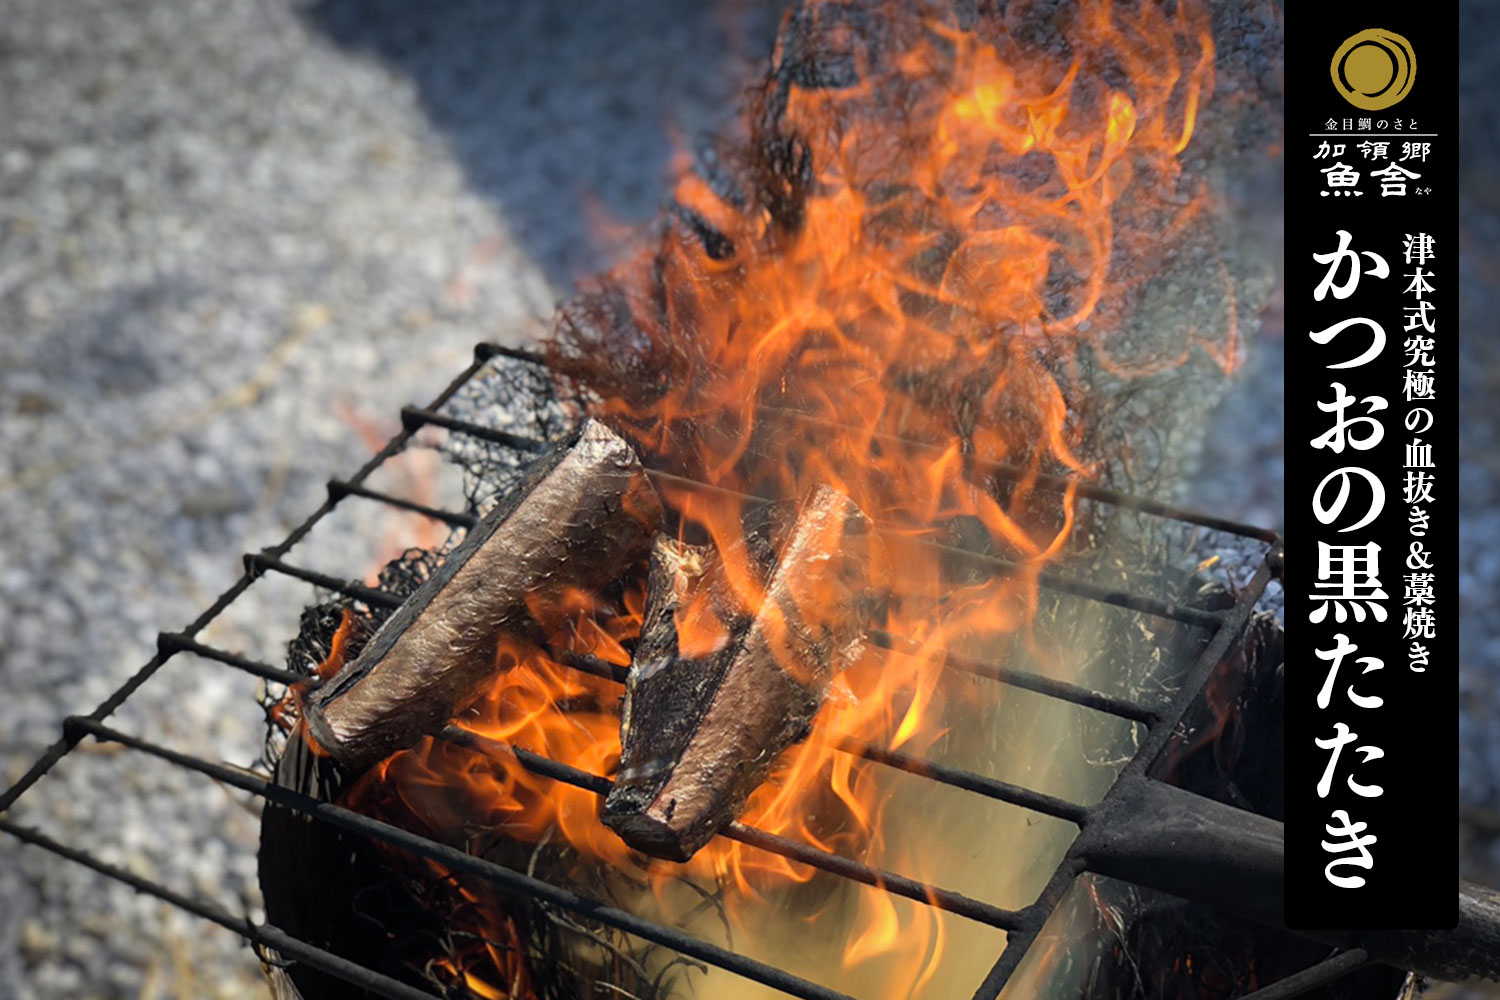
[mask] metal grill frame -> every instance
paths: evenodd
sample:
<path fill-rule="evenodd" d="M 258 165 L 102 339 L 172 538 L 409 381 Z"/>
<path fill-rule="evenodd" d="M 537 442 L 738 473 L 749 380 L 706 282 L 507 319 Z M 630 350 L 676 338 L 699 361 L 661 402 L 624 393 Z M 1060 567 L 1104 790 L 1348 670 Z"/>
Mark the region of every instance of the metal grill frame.
<path fill-rule="evenodd" d="M 347 496 L 363 497 L 463 528 L 474 524 L 474 516 L 426 506 L 369 488 L 365 483 L 384 462 L 403 451 L 424 426 L 434 426 L 524 452 L 545 451 L 547 443 L 445 416 L 438 410 L 497 356 L 542 365 L 532 352 L 481 342 L 471 363 L 426 408 L 406 407 L 401 411 L 402 429 L 350 478 L 329 481 L 325 501 L 280 543 L 245 557 L 243 574 L 210 607 L 181 631 L 160 633 L 155 655 L 88 715 L 68 717 L 60 737 L 0 798 L 0 830 L 242 935 L 257 949 L 270 949 L 392 1000 L 441 1000 L 435 996 L 291 936 L 273 925 L 257 923 L 129 872 L 3 816 L 20 797 L 88 736 L 142 752 L 357 834 L 386 842 L 761 983 L 804 1000 L 853 1000 L 844 994 L 701 939 L 340 807 L 285 789 L 249 772 L 184 754 L 109 727 L 104 721 L 177 653 L 192 653 L 281 685 L 304 682 L 304 675 L 200 643 L 196 637 L 260 577 L 269 572 L 291 576 L 370 605 L 400 604 L 392 595 L 286 562 L 287 553 Z M 1278 533 L 1082 483 L 1078 496 L 1265 543 L 1265 557 L 1231 608 L 1213 612 L 1106 588 L 1049 571 L 1042 574 L 1042 586 L 1208 630 L 1207 640 L 1168 706 L 1158 709 L 1021 670 L 950 657 L 947 665 L 1123 719 L 1145 728 L 1137 749 L 1100 803 L 1085 807 L 1026 788 L 882 748 L 842 744 L 838 749 L 1075 824 L 1080 832 L 1035 901 L 1019 910 L 1003 909 L 734 822 L 721 834 L 844 877 L 1005 930 L 1008 943 L 973 998 L 995 1000 L 1076 877 L 1092 870 L 1082 834 L 1105 819 L 1133 784 L 1140 784 L 1210 676 L 1242 632 L 1271 579 L 1280 577 L 1284 546 Z M 521 749 L 487 741 L 450 727 L 442 735 L 484 753 L 511 754 L 535 773 L 605 794 L 610 781 Z M 1344 948 L 1306 971 L 1255 992 L 1253 1000 L 1280 1000 L 1301 995 L 1372 961 L 1360 948 Z M 622 669 L 580 656 L 568 665 L 621 681 Z M 875 629 L 871 642 L 899 651 L 902 640 Z M 1061 489 L 1066 481 L 1044 477 L 1038 485 Z"/>

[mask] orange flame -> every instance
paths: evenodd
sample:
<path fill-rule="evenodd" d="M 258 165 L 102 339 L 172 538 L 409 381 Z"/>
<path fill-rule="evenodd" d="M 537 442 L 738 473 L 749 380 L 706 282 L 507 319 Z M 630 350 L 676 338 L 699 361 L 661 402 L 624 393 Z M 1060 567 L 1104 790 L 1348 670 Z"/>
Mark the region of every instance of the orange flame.
<path fill-rule="evenodd" d="M 309 681 L 326 679 L 337 673 L 343 666 L 347 657 L 349 643 L 353 638 L 356 627 L 356 618 L 349 608 L 340 611 L 340 624 L 332 636 L 328 655 L 313 668 Z M 308 684 L 301 683 L 288 688 L 281 698 L 268 709 L 270 720 L 284 732 L 290 732 L 302 716 L 303 700 Z M 315 752 L 322 753 L 322 748 L 317 746 L 308 733 L 308 742 Z"/>
<path fill-rule="evenodd" d="M 947 650 L 996 642 L 1025 630 L 1037 608 L 1037 574 L 1065 551 L 1075 524 L 1072 488 L 1059 498 L 1036 488 L 1041 474 L 1087 477 L 1098 467 L 1080 371 L 1093 365 L 1126 376 L 1178 363 L 1198 348 L 1226 367 L 1235 356 L 1233 301 L 1210 335 L 1186 329 L 1171 349 L 1128 362 L 1128 319 L 1138 313 L 1163 251 L 1200 219 L 1207 197 L 1178 164 L 1214 77 L 1207 15 L 1197 0 L 1083 1 L 1044 19 L 1022 1 L 971 25 L 928 4 L 887 2 L 866 19 L 829 0 L 789 13 L 767 82 L 750 109 L 748 146 L 722 159 L 729 179 L 683 170 L 659 241 L 605 279 L 560 321 L 554 363 L 594 396 L 593 412 L 631 437 L 648 465 L 675 475 L 656 481 L 683 534 L 712 539 L 738 597 L 753 609 L 761 599 L 759 576 L 737 556 L 748 498 L 794 499 L 823 484 L 844 492 L 874 521 L 884 541 L 871 556 L 870 583 L 883 599 L 881 628 L 916 644 L 902 653 L 870 649 L 836 680 L 807 740 L 790 749 L 744 808 L 743 823 L 853 858 L 872 857 L 882 845 L 889 782 L 879 767 L 837 748 L 854 741 L 923 752 L 943 736 L 952 687 L 942 666 Z M 489 691 L 455 723 L 480 737 L 515 744 L 599 776 L 619 762 L 618 684 L 564 666 L 567 652 L 625 667 L 641 620 L 643 582 L 635 579 L 619 599 L 567 594 L 564 630 L 543 647 L 506 640 Z M 387 760 L 374 777 L 459 827 L 492 829 L 526 841 L 559 836 L 585 859 L 630 868 L 630 853 L 599 821 L 595 794 L 533 775 L 518 763 L 431 740 Z M 925 907 L 904 927 L 886 892 L 862 890 L 847 934 L 846 967 L 898 955 L 888 995 L 911 996 L 928 982 L 943 950 L 943 932 Z M 653 863 L 648 873 L 658 887 L 685 871 L 732 888 L 726 905 L 814 877 L 807 867 L 720 837 L 685 866 Z M 689 603 L 678 620 L 685 646 L 707 649 L 726 640 L 721 624 Z M 1012 573 L 979 573 L 954 548 L 972 548 L 1012 560 Z M 884 865 L 920 877 L 920 857 Z M 1016 472 L 1003 487 L 989 477 L 998 465 Z M 420 791 L 439 788 L 459 796 L 441 801 Z M 481 996 L 512 996 L 492 980 Z"/>

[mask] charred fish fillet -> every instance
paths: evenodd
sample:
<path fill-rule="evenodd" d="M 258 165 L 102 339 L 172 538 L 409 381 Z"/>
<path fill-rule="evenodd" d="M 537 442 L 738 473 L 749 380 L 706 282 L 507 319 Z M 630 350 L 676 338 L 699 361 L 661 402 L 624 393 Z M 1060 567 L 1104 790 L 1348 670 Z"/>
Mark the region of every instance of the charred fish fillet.
<path fill-rule="evenodd" d="M 857 506 L 837 490 L 820 486 L 803 503 L 792 526 L 772 548 L 780 554 L 767 560 L 759 606 L 751 609 L 729 583 L 722 560 L 712 549 L 659 540 L 653 552 L 645 619 L 627 682 L 620 771 L 603 808 L 603 819 L 629 846 L 659 858 L 687 861 L 738 813 L 784 749 L 806 736 L 832 678 L 858 656 L 863 635 L 862 599 L 868 575 L 869 523 Z M 748 545 L 738 556 L 755 566 L 755 545 Z"/>
<path fill-rule="evenodd" d="M 545 598 L 567 587 L 598 588 L 616 579 L 645 555 L 664 515 L 661 502 L 631 446 L 600 422 L 590 420 L 528 472 L 525 482 L 481 521 L 424 584 L 386 622 L 355 659 L 306 701 L 306 720 L 312 738 L 347 768 L 359 770 L 439 730 L 472 699 L 480 683 L 494 671 L 499 640 L 506 634 L 543 638 L 549 623 L 535 621 L 528 607 L 550 604 Z"/>

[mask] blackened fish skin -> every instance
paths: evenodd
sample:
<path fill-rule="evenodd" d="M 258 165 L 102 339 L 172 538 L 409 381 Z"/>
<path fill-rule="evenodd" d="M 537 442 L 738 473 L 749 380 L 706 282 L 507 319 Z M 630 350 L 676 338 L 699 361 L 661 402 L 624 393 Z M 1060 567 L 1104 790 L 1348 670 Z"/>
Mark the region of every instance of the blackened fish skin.
<path fill-rule="evenodd" d="M 713 552 L 688 553 L 695 562 L 708 564 L 695 575 L 684 571 L 683 551 L 658 549 L 649 588 L 647 622 L 632 665 L 633 682 L 627 688 L 621 771 L 601 813 L 604 821 L 632 848 L 667 860 L 687 861 L 736 815 L 785 749 L 806 736 L 833 677 L 859 656 L 864 628 L 862 598 L 867 587 L 869 523 L 852 500 L 830 487 L 819 487 L 803 502 L 755 614 L 724 623 L 732 639 L 705 656 L 685 657 L 678 648 L 671 615 L 694 587 L 714 586 L 718 572 Z"/>
<path fill-rule="evenodd" d="M 481 683 L 494 671 L 500 638 L 510 635 L 539 639 L 549 630 L 549 623 L 535 621 L 529 608 L 560 604 L 554 600 L 527 601 L 572 587 L 596 589 L 618 578 L 645 555 L 664 515 L 661 502 L 631 446 L 602 423 L 592 419 L 535 465 L 522 485 L 472 529 L 432 576 L 389 618 L 356 659 L 307 699 L 306 717 L 310 735 L 346 768 L 357 772 L 439 730 L 472 699 Z"/>

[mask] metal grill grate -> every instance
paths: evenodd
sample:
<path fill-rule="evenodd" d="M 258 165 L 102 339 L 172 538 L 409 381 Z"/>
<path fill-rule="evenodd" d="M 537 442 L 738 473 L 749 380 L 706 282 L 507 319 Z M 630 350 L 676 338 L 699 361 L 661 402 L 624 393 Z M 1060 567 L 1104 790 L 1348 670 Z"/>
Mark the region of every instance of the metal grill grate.
<path fill-rule="evenodd" d="M 1080 497 L 1237 536 L 1259 546 L 1261 564 L 1229 608 L 1215 612 L 1109 588 L 1049 571 L 1039 581 L 1045 588 L 1203 630 L 1205 642 L 1169 705 L 1155 707 L 1026 671 L 952 656 L 948 666 L 1109 715 L 1141 727 L 1136 751 L 1104 798 L 1092 807 L 883 747 L 849 743 L 840 750 L 1005 803 L 1070 822 L 1081 831 L 1036 900 L 1021 909 L 1006 909 L 839 856 L 737 822 L 722 835 L 858 882 L 1007 931 L 1005 950 L 974 994 L 976 1000 L 992 1000 L 1010 979 L 1073 879 L 1088 871 L 1119 876 L 1109 861 L 1116 854 L 1093 833 L 1111 827 L 1122 810 L 1157 783 L 1145 776 L 1148 767 L 1166 745 L 1211 674 L 1241 633 L 1270 580 L 1280 573 L 1283 546 L 1275 533 L 1086 485 Z M 375 607 L 401 603 L 396 596 L 288 562 L 286 556 L 341 500 L 354 495 L 464 528 L 475 523 L 471 514 L 440 510 L 374 489 L 366 484 L 384 462 L 403 451 L 423 427 L 433 426 L 519 452 L 543 452 L 547 443 L 449 416 L 439 412 L 493 357 L 502 356 L 530 364 L 541 360 L 526 352 L 481 343 L 471 364 L 427 407 L 402 410 L 402 431 L 349 479 L 331 481 L 324 503 L 277 545 L 245 557 L 243 575 L 182 632 L 160 634 L 156 655 L 91 713 L 68 718 L 58 741 L 0 798 L 2 813 L 88 736 L 162 760 L 362 836 L 372 838 L 738 974 L 804 1000 L 850 1000 L 844 994 L 683 932 L 338 806 L 275 785 L 257 774 L 179 752 L 108 726 L 104 721 L 176 654 L 188 652 L 281 685 L 304 681 L 303 675 L 205 644 L 197 636 L 265 573 L 290 576 Z M 0 829 L 245 936 L 249 941 L 388 998 L 438 1000 L 435 996 L 309 944 L 267 924 L 258 924 L 102 861 L 88 853 L 0 816 Z M 526 768 L 546 777 L 605 795 L 609 779 L 450 727 L 443 735 L 481 753 L 514 755 Z M 1320 966 L 1254 994 L 1262 1000 L 1298 995 L 1370 961 L 1363 951 L 1343 948 Z M 568 665 L 616 680 L 623 680 L 622 668 L 577 657 Z M 869 641 L 897 652 L 907 646 L 903 638 L 875 629 Z M 1062 488 L 1063 482 L 1043 480 L 1042 487 Z M 983 555 L 1002 569 L 1006 561 Z"/>

